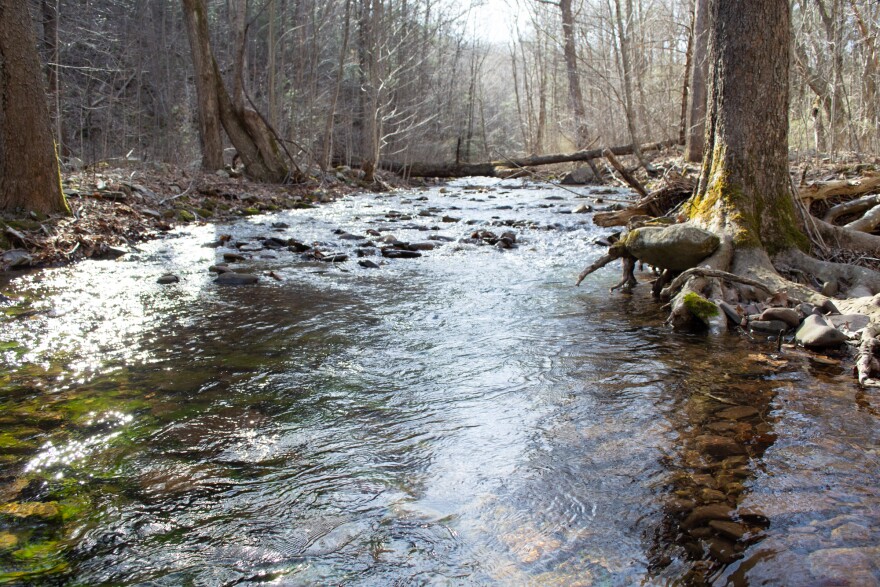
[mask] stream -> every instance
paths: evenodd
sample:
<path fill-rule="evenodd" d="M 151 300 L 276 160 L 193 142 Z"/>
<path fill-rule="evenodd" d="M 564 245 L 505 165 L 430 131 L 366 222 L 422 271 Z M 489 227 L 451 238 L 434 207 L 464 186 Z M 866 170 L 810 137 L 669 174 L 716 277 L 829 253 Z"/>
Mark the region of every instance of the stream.
<path fill-rule="evenodd" d="M 571 209 L 598 198 L 628 199 L 625 190 L 564 189 L 530 182 L 471 178 L 421 190 L 351 196 L 316 208 L 249 217 L 231 225 L 184 226 L 116 261 L 96 261 L 26 273 L 0 284 L 0 403 L 0 583 L 38 585 L 641 585 L 880 585 L 880 458 L 878 454 L 880 394 L 857 388 L 846 362 L 735 335 L 711 336 L 670 332 L 644 281 L 631 296 L 607 291 L 620 277 L 616 263 L 573 287 L 576 273 L 606 250 L 593 241 L 607 233 Z M 349 240 L 337 231 L 435 244 L 416 259 L 357 258 L 364 241 Z M 218 286 L 208 268 L 233 250 L 248 257 L 234 265 L 262 277 L 256 286 Z M 345 262 L 325 263 L 261 244 L 266 237 L 291 238 L 350 256 Z M 515 233 L 516 245 L 507 250 L 470 239 L 477 230 Z M 181 282 L 159 286 L 157 278 L 170 271 Z"/>

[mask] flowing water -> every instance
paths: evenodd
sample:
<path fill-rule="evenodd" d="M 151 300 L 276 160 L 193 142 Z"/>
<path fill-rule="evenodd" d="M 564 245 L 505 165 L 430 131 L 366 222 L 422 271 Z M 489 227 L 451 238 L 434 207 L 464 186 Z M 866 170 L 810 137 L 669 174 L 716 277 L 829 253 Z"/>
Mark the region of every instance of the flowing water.
<path fill-rule="evenodd" d="M 3 287 L 0 393 L 0 583 L 78 585 L 558 585 L 713 584 L 870 585 L 879 581 L 878 394 L 858 390 L 843 363 L 758 341 L 672 333 L 662 325 L 663 313 L 642 284 L 632 296 L 607 293 L 619 272 L 610 266 L 573 288 L 576 272 L 603 252 L 589 215 L 566 213 L 597 195 L 511 181 L 468 179 L 440 188 L 389 195 L 357 195 L 317 208 L 249 218 L 233 225 L 186 227 L 117 261 L 94 261 L 21 275 Z M 383 266 L 374 270 L 357 265 L 356 241 L 340 240 L 337 229 L 362 235 L 369 229 L 415 243 L 437 234 L 454 238 L 416 259 L 369 257 Z M 249 258 L 237 266 L 262 275 L 258 285 L 235 287 L 215 285 L 207 268 L 240 244 Z M 344 263 L 323 263 L 258 245 L 267 236 L 298 239 L 353 256 Z M 518 245 L 509 251 L 468 241 L 474 230 L 515 231 Z M 182 277 L 179 284 L 157 285 L 157 276 L 170 271 Z M 233 236 L 225 248 L 214 243 L 224 233 Z"/>

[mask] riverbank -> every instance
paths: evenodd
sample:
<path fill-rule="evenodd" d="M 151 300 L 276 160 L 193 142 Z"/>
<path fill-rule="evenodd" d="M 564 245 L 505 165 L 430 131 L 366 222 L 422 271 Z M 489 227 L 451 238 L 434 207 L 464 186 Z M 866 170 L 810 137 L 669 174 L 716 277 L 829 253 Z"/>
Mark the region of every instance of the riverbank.
<path fill-rule="evenodd" d="M 302 184 L 276 185 L 253 182 L 237 174 L 222 170 L 214 174 L 193 172 L 163 165 L 151 170 L 107 166 L 62 174 L 62 184 L 72 215 L 45 216 L 31 212 L 27 215 L 0 215 L 0 272 L 15 268 L 58 266 L 88 258 L 117 258 L 129 252 L 133 244 L 154 238 L 182 224 L 224 222 L 262 213 L 292 209 L 307 208 L 331 201 L 358 190 L 370 189 L 359 179 L 356 171 L 344 168 Z M 382 174 L 382 187 L 397 187 L 405 184 L 396 176 Z"/>

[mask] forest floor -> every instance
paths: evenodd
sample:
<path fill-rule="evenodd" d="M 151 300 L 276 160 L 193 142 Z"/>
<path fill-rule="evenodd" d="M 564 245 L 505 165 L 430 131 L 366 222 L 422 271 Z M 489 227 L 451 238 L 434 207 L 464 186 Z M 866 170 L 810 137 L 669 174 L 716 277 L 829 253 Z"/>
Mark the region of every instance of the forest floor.
<path fill-rule="evenodd" d="M 62 184 L 72 215 L 43 216 L 32 212 L 25 216 L 0 215 L 0 272 L 14 268 L 57 266 L 89 258 L 114 258 L 124 255 L 134 243 L 155 238 L 179 225 L 197 222 L 228 222 L 239 218 L 286 209 L 309 208 L 359 190 L 371 189 L 358 179 L 357 172 L 345 169 L 306 183 L 294 185 L 273 185 L 253 182 L 225 171 L 214 174 L 189 172 L 169 166 L 150 170 L 107 167 L 62 173 Z M 380 186 L 384 189 L 411 186 L 391 174 L 382 174 Z"/>
<path fill-rule="evenodd" d="M 124 255 L 134 243 L 158 237 L 178 225 L 195 222 L 226 222 L 248 216 L 287 209 L 308 208 L 357 191 L 377 188 L 363 184 L 355 170 L 345 168 L 304 184 L 290 185 L 272 185 L 252 182 L 242 177 L 233 177 L 227 172 L 208 174 L 182 170 L 168 165 L 152 169 L 112 167 L 108 165 L 63 174 L 62 183 L 72 215 L 47 217 L 32 213 L 25 217 L 0 216 L 0 272 L 13 268 L 56 266 L 88 258 L 114 258 Z M 792 172 L 801 183 L 855 178 L 880 168 L 880 159 L 866 159 L 850 156 L 832 160 L 792 159 Z M 655 158 L 653 165 L 668 172 L 659 178 L 641 177 L 648 189 L 661 188 L 671 169 L 681 176 L 696 178 L 700 166 L 684 164 L 677 150 L 672 149 Z M 406 181 L 398 176 L 382 172 L 378 186 L 384 190 L 425 185 L 421 180 Z M 548 181 L 558 178 L 561 167 L 526 172 L 529 178 Z M 829 198 L 816 205 L 830 206 L 838 202 Z"/>

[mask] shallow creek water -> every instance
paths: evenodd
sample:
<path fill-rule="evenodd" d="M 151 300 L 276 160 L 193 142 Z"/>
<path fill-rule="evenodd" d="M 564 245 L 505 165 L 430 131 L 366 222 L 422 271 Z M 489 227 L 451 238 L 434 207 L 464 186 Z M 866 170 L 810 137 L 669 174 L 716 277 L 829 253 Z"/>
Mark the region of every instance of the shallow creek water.
<path fill-rule="evenodd" d="M 856 388 L 841 362 L 734 336 L 710 337 L 670 332 L 644 284 L 631 296 L 607 293 L 619 270 L 608 267 L 574 289 L 574 275 L 604 250 L 591 242 L 602 234 L 584 214 L 565 214 L 590 199 L 550 186 L 472 178 L 446 187 L 391 195 L 357 195 L 317 208 L 249 218 L 234 225 L 186 227 L 117 261 L 94 261 L 21 275 L 3 286 L 5 316 L 0 317 L 0 504 L 0 583 L 110 585 L 560 585 L 709 584 L 870 585 L 880 581 L 880 500 L 877 487 L 880 396 Z M 353 253 L 358 244 L 333 234 L 338 228 L 360 235 L 370 228 L 416 243 L 438 234 L 454 238 L 417 259 L 374 259 L 381 269 L 362 268 Z M 255 286 L 217 286 L 206 269 L 232 248 L 209 246 L 225 232 L 252 257 L 236 265 L 264 276 Z M 325 244 L 322 249 L 351 254 L 345 263 L 320 263 L 287 251 L 257 250 L 267 235 Z M 478 229 L 515 232 L 519 243 L 511 251 L 459 241 Z M 155 279 L 169 270 L 182 282 L 162 287 Z"/>

